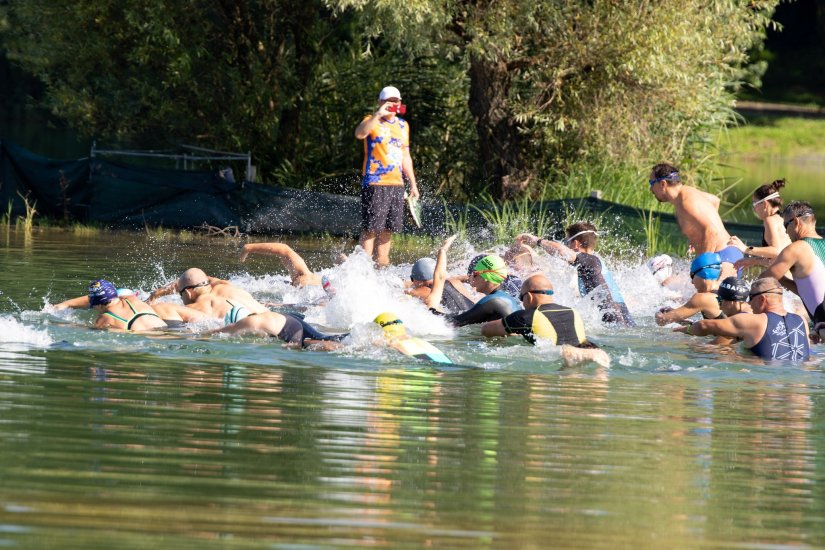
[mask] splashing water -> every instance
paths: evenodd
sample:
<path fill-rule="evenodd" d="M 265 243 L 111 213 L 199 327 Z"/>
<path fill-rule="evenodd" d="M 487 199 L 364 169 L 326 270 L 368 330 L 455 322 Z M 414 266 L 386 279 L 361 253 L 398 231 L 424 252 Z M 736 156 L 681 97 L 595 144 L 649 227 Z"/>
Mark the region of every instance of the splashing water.
<path fill-rule="evenodd" d="M 0 344 L 4 350 L 22 350 L 34 348 L 46 348 L 54 342 L 46 329 L 37 329 L 24 324 L 11 315 L 0 315 Z"/>

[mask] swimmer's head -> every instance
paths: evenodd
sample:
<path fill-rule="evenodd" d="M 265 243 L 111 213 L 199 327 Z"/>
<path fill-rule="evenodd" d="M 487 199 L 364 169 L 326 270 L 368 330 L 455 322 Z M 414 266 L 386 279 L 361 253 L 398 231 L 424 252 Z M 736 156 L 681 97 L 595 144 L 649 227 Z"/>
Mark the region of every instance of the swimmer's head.
<path fill-rule="evenodd" d="M 696 257 L 691 264 L 690 271 L 691 280 L 695 277 L 708 280 L 717 280 L 721 273 L 721 266 L 722 260 L 720 255 L 715 252 L 706 252 Z"/>
<path fill-rule="evenodd" d="M 494 255 L 485 255 L 478 259 L 474 258 L 470 265 L 469 274 L 473 276 L 477 276 L 493 284 L 499 285 L 504 281 L 508 274 L 508 269 L 504 260 L 500 256 Z"/>
<path fill-rule="evenodd" d="M 89 307 L 90 309 L 101 305 L 106 305 L 117 298 L 118 298 L 118 292 L 114 284 L 107 280 L 103 279 L 99 279 L 92 282 L 88 287 Z"/>
<path fill-rule="evenodd" d="M 410 275 L 410 279 L 417 282 L 426 281 L 431 281 L 434 277 L 434 272 L 436 261 L 431 258 L 421 258 L 413 264 Z"/>
<path fill-rule="evenodd" d="M 675 196 L 671 193 L 671 189 L 681 185 L 681 179 L 678 168 L 672 165 L 665 163 L 661 163 L 654 166 L 651 172 L 649 180 L 649 189 L 658 202 L 667 202 Z"/>
<path fill-rule="evenodd" d="M 723 280 L 720 285 L 718 291 L 718 296 L 720 301 L 748 302 L 749 293 L 749 286 L 741 279 L 732 275 Z"/>
<path fill-rule="evenodd" d="M 648 260 L 647 265 L 648 268 L 658 283 L 662 284 L 664 281 L 672 275 L 672 265 L 673 261 L 671 257 L 665 253 Z"/>
<path fill-rule="evenodd" d="M 585 221 L 571 224 L 565 229 L 566 237 L 564 240 L 564 244 L 569 247 L 576 241 L 580 247 L 587 249 L 595 248 L 598 236 L 595 225 L 590 222 Z"/>
<path fill-rule="evenodd" d="M 389 312 L 385 312 L 378 315 L 373 322 L 379 325 L 383 330 L 385 335 L 395 337 L 401 336 L 405 334 L 405 328 L 402 321 L 393 313 Z"/>

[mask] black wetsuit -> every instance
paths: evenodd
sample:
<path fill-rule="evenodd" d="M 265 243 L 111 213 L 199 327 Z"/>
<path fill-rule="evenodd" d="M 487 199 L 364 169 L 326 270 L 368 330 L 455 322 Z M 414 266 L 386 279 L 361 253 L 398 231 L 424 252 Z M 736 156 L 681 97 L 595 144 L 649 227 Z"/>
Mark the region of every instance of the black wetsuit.
<path fill-rule="evenodd" d="M 457 289 L 451 281 L 447 280 L 444 285 L 444 288 L 440 304 L 447 310 L 453 312 L 460 312 L 465 311 L 473 307 L 474 303 Z"/>
<path fill-rule="evenodd" d="M 557 304 L 542 304 L 537 308 L 524 309 L 510 314 L 502 320 L 503 326 L 508 333 L 521 335 L 529 342 L 535 345 L 537 338 L 545 339 L 556 345 L 568 344 L 578 346 L 588 343 L 585 334 L 584 324 L 579 313 L 574 309 Z"/>
<path fill-rule="evenodd" d="M 577 255 L 572 263 L 577 269 L 580 294 L 585 296 L 598 289 L 592 298 L 598 302 L 598 309 L 603 312 L 602 321 L 606 323 L 616 323 L 631 326 L 636 326 L 632 318 L 621 294 L 610 272 L 597 255 L 582 252 Z"/>
<path fill-rule="evenodd" d="M 509 294 L 499 289 L 484 297 L 475 304 L 468 310 L 458 314 L 451 314 L 446 316 L 449 322 L 455 326 L 463 326 L 471 324 L 477 324 L 495 320 L 502 319 L 514 311 L 522 309 L 521 304 Z"/>
<path fill-rule="evenodd" d="M 290 344 L 299 344 L 303 347 L 308 347 L 307 340 L 334 341 L 340 341 L 348 334 L 332 335 L 324 334 L 318 331 L 295 314 L 285 314 L 285 325 L 276 337 Z"/>

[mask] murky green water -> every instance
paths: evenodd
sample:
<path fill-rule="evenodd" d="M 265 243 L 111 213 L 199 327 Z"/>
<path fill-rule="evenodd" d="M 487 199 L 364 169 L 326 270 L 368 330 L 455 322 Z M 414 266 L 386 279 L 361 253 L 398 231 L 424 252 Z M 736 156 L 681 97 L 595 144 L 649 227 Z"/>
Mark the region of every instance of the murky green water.
<path fill-rule="evenodd" d="M 770 366 L 729 355 L 654 325 L 651 314 L 666 298 L 635 265 L 615 269 L 639 328 L 612 332 L 594 322 L 596 314 L 574 300 L 566 268 L 549 263 L 561 302 L 581 306 L 589 331 L 613 356 L 613 368 L 562 371 L 555 349 L 529 347 L 520 342 L 482 342 L 476 327 L 452 333 L 416 304 L 399 301 L 397 285 L 404 269 L 376 274 L 357 258 L 332 271 L 340 295 L 325 308 L 308 307 L 307 318 L 330 329 L 354 329 L 354 342 L 337 354 L 288 350 L 258 338 L 205 338 L 182 332 L 160 337 L 90 331 L 88 312 L 49 312 L 42 304 L 81 294 L 89 280 L 105 274 L 124 286 L 147 290 L 193 264 L 231 280 L 265 299 L 307 304 L 314 291 L 289 288 L 278 266 L 262 258 L 245 266 L 237 263 L 235 244 L 200 240 L 184 244 L 121 233 L 80 238 L 56 232 L 29 237 L 0 232 L 0 515 L 0 544 L 15 547 L 131 548 L 226 547 L 323 548 L 358 547 L 409 548 L 823 547 L 825 540 L 825 396 L 821 356 L 806 366 Z M 370 345 L 368 319 L 378 310 L 392 307 L 402 313 L 410 329 L 434 342 L 463 367 L 439 370 Z M 327 267 L 325 252 L 303 245 L 313 267 Z"/>

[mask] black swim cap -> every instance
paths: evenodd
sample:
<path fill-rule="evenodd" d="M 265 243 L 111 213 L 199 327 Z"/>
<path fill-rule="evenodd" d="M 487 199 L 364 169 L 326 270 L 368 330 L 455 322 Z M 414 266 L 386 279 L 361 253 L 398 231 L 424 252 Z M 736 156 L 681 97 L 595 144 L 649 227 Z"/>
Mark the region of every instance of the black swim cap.
<path fill-rule="evenodd" d="M 741 302 L 745 302 L 748 301 L 749 295 L 749 287 L 742 279 L 732 276 L 723 280 L 718 290 L 718 295 L 721 300 Z"/>

